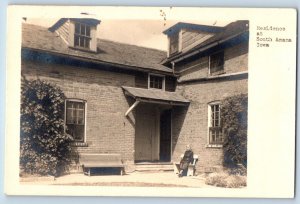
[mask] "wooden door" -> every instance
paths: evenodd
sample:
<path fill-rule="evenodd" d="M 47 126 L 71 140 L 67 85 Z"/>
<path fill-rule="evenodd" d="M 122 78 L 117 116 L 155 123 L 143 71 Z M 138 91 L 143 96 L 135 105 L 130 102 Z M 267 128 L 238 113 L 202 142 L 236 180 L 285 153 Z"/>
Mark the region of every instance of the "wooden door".
<path fill-rule="evenodd" d="M 160 119 L 160 154 L 159 156 L 161 161 L 170 161 L 171 159 L 171 110 L 164 110 L 166 111 L 162 112 Z"/>
<path fill-rule="evenodd" d="M 146 106 L 142 106 L 137 110 L 136 119 L 136 124 L 135 145 L 135 160 L 138 161 L 150 161 L 155 160 L 154 155 L 156 154 L 153 154 L 155 144 L 154 143 L 155 139 L 153 138 L 157 137 L 156 124 L 156 112 L 154 111 L 150 108 Z"/>

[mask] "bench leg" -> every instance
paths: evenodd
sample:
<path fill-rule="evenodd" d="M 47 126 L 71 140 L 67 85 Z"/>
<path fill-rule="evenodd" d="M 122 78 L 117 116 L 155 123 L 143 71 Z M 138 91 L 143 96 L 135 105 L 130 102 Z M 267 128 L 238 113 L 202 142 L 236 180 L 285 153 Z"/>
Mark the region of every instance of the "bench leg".
<path fill-rule="evenodd" d="M 88 176 L 91 176 L 91 168 L 89 168 L 88 171 Z"/>
<path fill-rule="evenodd" d="M 88 173 L 87 168 L 83 167 L 82 166 L 84 175 L 88 175 Z"/>

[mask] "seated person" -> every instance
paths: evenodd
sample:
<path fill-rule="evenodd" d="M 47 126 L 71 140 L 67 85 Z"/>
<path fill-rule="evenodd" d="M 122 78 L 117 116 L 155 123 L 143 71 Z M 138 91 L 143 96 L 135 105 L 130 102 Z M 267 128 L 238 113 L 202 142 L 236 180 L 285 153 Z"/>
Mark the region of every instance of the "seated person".
<path fill-rule="evenodd" d="M 180 162 L 179 168 L 180 170 L 178 176 L 181 177 L 187 173 L 188 167 L 190 163 L 193 163 L 193 152 L 189 144 L 188 146 L 187 144 L 186 149 L 186 150 L 183 157 Z"/>

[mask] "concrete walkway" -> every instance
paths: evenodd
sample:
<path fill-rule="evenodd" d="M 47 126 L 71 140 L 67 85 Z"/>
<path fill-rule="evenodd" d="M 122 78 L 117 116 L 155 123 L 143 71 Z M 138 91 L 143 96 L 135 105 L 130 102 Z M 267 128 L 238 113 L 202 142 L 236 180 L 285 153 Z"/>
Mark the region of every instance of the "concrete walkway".
<path fill-rule="evenodd" d="M 206 185 L 204 175 L 200 175 L 191 177 L 183 177 L 179 178 L 177 175 L 172 172 L 158 172 L 152 173 L 134 172 L 123 176 L 117 175 L 98 175 L 88 176 L 81 174 L 71 174 L 59 177 L 54 179 L 35 179 L 33 178 L 21 179 L 21 184 L 35 184 L 58 185 L 71 185 L 94 186 L 142 186 L 175 187 L 201 187 L 210 188 L 213 186 Z"/>

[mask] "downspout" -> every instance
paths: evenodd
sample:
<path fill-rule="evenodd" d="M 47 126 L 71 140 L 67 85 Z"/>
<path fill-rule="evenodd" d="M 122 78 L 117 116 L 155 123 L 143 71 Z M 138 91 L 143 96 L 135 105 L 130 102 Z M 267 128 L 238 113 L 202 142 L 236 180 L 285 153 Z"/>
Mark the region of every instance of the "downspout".
<path fill-rule="evenodd" d="M 173 61 L 171 62 L 172 66 L 173 75 L 175 76 L 175 62 Z"/>
<path fill-rule="evenodd" d="M 172 68 L 173 76 L 178 77 L 179 77 L 178 71 L 176 74 L 175 71 L 175 61 L 173 61 L 171 62 Z"/>

